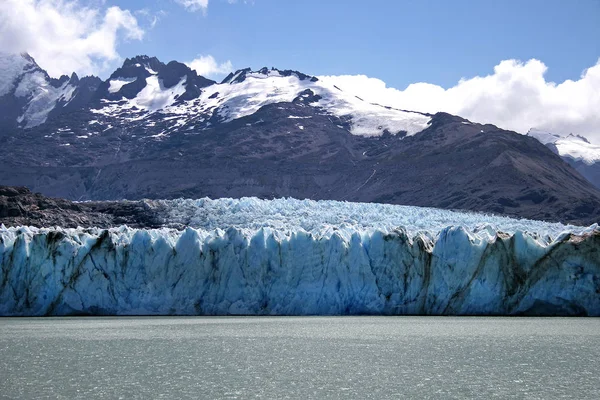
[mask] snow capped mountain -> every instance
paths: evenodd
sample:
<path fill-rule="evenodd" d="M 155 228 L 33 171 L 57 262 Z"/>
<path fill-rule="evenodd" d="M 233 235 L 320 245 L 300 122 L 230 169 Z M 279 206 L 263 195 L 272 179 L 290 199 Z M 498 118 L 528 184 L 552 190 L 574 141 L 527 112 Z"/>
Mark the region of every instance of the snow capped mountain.
<path fill-rule="evenodd" d="M 530 129 L 527 135 L 531 136 L 539 140 L 542 144 L 549 145 L 553 145 L 559 155 L 563 157 L 568 157 L 576 161 L 581 161 L 587 165 L 591 165 L 600 161 L 600 146 L 591 143 L 584 137 L 577 135 L 570 134 L 567 136 L 562 136 L 536 129 Z"/>
<path fill-rule="evenodd" d="M 220 84 L 214 83 L 194 86 L 200 90 L 193 92 L 189 89 L 191 79 L 198 79 L 189 71 L 180 71 L 179 76 L 173 74 L 170 83 L 166 83 L 161 73 L 161 65 L 150 65 L 141 60 L 134 64 L 130 63 L 114 73 L 104 85 L 108 85 L 108 95 L 101 99 L 101 106 L 92 112 L 113 119 L 111 126 L 123 121 L 153 125 L 154 113 L 158 113 L 164 118 L 169 118 L 173 121 L 168 128 L 156 136 L 164 136 L 183 126 L 188 130 L 199 130 L 208 128 L 216 123 L 226 123 L 256 113 L 260 108 L 271 104 L 292 102 L 317 108 L 321 112 L 343 118 L 348 121 L 351 134 L 366 136 L 379 136 L 385 133 L 413 135 L 427 128 L 431 118 L 424 114 L 399 110 L 368 103 L 357 97 L 346 93 L 331 83 L 294 71 L 263 68 L 257 71 L 243 69 L 231 74 Z"/>
<path fill-rule="evenodd" d="M 18 78 L 29 71 L 36 68 L 37 66 L 31 57 L 26 54 L 10 54 L 0 53 L 0 97 L 4 96 L 14 90 L 17 83 Z"/>
<path fill-rule="evenodd" d="M 369 103 L 356 96 L 347 93 L 327 80 L 321 80 L 296 71 L 261 68 L 258 72 L 247 68 L 231 74 L 219 84 L 198 75 L 186 65 L 173 61 L 165 65 L 154 57 L 138 56 L 128 60 L 104 82 L 99 85 L 90 107 L 91 111 L 98 116 L 98 123 L 104 127 L 114 127 L 134 123 L 135 127 L 154 126 L 157 118 L 169 121 L 165 130 L 148 136 L 163 137 L 180 130 L 199 130 L 208 128 L 216 123 L 225 123 L 253 114 L 262 107 L 272 104 L 294 102 L 315 108 L 323 113 L 341 118 L 347 122 L 350 133 L 362 136 L 379 136 L 385 133 L 405 135 L 413 135 L 427 128 L 432 116 L 420 113 L 400 110 Z M 52 80 L 28 55 L 18 56 L 5 56 L 2 65 L 6 64 L 5 74 L 0 77 L 2 93 L 13 90 L 16 97 L 26 99 L 24 111 L 16 118 L 17 127 L 30 128 L 44 123 L 52 111 L 69 104 L 77 89 L 76 74 L 73 80 L 63 77 L 59 80 Z"/>
<path fill-rule="evenodd" d="M 134 105 L 146 110 L 157 111 L 171 104 L 176 100 L 182 101 L 194 99 L 200 94 L 202 88 L 214 84 L 215 82 L 200 76 L 184 64 L 174 61 L 164 64 L 154 57 L 138 56 L 130 59 L 126 59 L 122 67 L 118 68 L 99 88 L 98 95 L 105 103 L 118 102 L 127 99 L 138 99 Z M 165 92 L 171 94 L 165 96 Z"/>
<path fill-rule="evenodd" d="M 592 144 L 585 138 L 581 136 L 571 134 L 563 136 L 536 129 L 530 129 L 527 135 L 535 138 L 544 144 L 570 164 L 577 170 L 587 179 L 597 187 L 600 188 L 600 145 Z"/>
<path fill-rule="evenodd" d="M 259 108 L 268 104 L 284 102 L 295 102 L 316 107 L 337 117 L 350 119 L 350 133 L 362 136 L 379 136 L 386 132 L 393 134 L 403 133 L 413 135 L 427 128 L 431 120 L 430 116 L 420 113 L 403 111 L 372 104 L 345 92 L 327 80 L 311 77 L 296 71 L 271 69 L 264 68 L 258 71 L 240 70 L 226 78 L 221 84 L 214 87 L 215 92 L 205 100 L 213 99 L 211 106 L 217 107 L 219 114 L 225 122 L 255 113 Z"/>
<path fill-rule="evenodd" d="M 91 77 L 80 80 L 74 72 L 70 77 L 64 75 L 57 79 L 50 78 L 46 72 L 40 68 L 32 57 L 25 53 L 16 55 L 0 53 L 0 107 L 3 111 L 0 121 L 0 126 L 16 126 L 22 128 L 31 128 L 43 124 L 52 113 L 57 114 L 75 108 L 81 103 L 85 104 L 91 97 L 98 85 L 100 79 Z"/>
<path fill-rule="evenodd" d="M 52 84 L 44 73 L 40 72 L 36 72 L 31 74 L 25 74 L 21 79 L 15 91 L 15 96 L 27 99 L 27 105 L 23 113 L 17 120 L 19 124 L 27 128 L 39 125 L 45 122 L 50 112 L 58 105 L 65 106 L 70 102 L 76 89 L 76 85 L 69 80 L 63 80 L 64 83 L 57 87 Z"/>

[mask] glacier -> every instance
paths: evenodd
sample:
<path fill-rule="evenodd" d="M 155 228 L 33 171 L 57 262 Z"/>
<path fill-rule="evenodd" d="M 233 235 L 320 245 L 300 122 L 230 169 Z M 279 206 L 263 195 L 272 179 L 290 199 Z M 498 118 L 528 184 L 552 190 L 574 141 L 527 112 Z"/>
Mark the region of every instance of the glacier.
<path fill-rule="evenodd" d="M 181 229 L 170 227 L 146 230 L 126 227 L 65 229 L 61 228 L 0 227 L 0 316 L 86 315 L 524 315 L 579 315 L 600 316 L 600 227 L 579 227 L 487 215 L 402 206 L 288 199 L 264 200 L 245 198 L 156 201 L 152 204 L 164 213 L 163 218 L 174 226 L 185 224 Z"/>

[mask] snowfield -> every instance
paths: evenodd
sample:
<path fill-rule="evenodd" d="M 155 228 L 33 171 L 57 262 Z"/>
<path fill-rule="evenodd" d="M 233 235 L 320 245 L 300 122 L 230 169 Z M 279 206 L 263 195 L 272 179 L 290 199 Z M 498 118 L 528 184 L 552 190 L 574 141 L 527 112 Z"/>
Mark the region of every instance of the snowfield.
<path fill-rule="evenodd" d="M 531 128 L 527 135 L 534 137 L 543 144 L 553 144 L 556 148 L 560 156 L 569 157 L 576 161 L 581 161 L 588 165 L 592 165 L 600 161 L 600 146 L 591 143 L 583 137 L 575 135 L 562 136 Z"/>
<path fill-rule="evenodd" d="M 181 200 L 155 203 L 173 223 L 188 223 L 198 228 L 141 230 L 124 227 L 110 229 L 0 228 L 0 315 L 229 315 L 233 314 L 254 315 L 428 314 L 437 315 L 600 315 L 600 230 L 597 225 L 586 228 L 411 207 L 283 199 L 271 201 L 253 199 Z"/>
<path fill-rule="evenodd" d="M 172 88 L 164 88 L 161 81 L 155 76 L 148 78 L 146 87 L 133 99 L 123 99 L 116 101 L 105 101 L 105 107 L 92 111 L 98 114 L 118 119 L 138 120 L 147 118 L 154 113 L 159 112 L 165 116 L 179 116 L 182 120 L 181 124 L 196 122 L 201 126 L 214 114 L 218 115 L 222 122 L 228 122 L 253 114 L 266 105 L 284 102 L 291 102 L 298 98 L 306 99 L 311 96 L 306 90 L 321 98 L 310 105 L 321 108 L 325 113 L 351 119 L 351 134 L 365 136 L 380 136 L 386 131 L 392 134 L 403 132 L 410 136 L 422 131 L 428 127 L 431 120 L 430 116 L 420 113 L 398 110 L 369 103 L 340 89 L 327 79 L 314 80 L 309 77 L 301 77 L 294 73 L 285 77 L 277 70 L 262 70 L 258 73 L 240 70 L 227 81 L 204 88 L 199 97 L 189 101 L 179 101 L 178 97 L 184 92 L 184 80 Z M 122 78 L 110 82 L 110 93 L 116 93 L 127 82 Z M 204 125 L 205 129 L 211 125 Z"/>

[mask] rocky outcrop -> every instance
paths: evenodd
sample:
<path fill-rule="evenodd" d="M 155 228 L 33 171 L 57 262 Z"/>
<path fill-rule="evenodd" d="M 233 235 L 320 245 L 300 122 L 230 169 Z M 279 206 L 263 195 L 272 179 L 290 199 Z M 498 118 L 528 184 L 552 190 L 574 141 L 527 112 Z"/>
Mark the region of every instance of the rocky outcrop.
<path fill-rule="evenodd" d="M 6 226 L 32 226 L 39 227 L 58 226 L 66 228 L 85 227 L 110 227 L 124 224 L 134 227 L 157 227 L 161 224 L 156 218 L 156 213 L 151 203 L 143 201 L 95 202 L 78 203 L 63 199 L 49 198 L 37 193 L 33 193 L 25 187 L 18 187 L 0 186 L 0 222 Z"/>

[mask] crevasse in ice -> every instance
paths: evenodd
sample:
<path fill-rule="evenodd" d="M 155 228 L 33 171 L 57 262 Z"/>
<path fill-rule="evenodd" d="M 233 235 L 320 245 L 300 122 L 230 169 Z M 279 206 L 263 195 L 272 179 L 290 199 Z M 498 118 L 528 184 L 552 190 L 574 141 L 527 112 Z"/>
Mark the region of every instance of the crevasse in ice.
<path fill-rule="evenodd" d="M 268 201 L 251 198 L 236 200 L 178 200 L 162 202 L 168 221 L 195 226 L 182 229 L 139 230 L 123 227 L 110 229 L 0 228 L 0 315 L 61 315 L 84 314 L 117 315 L 219 315 L 242 314 L 254 315 L 417 314 L 450 315 L 600 315 L 600 230 L 597 225 L 585 228 L 491 216 L 412 207 L 284 199 Z"/>

